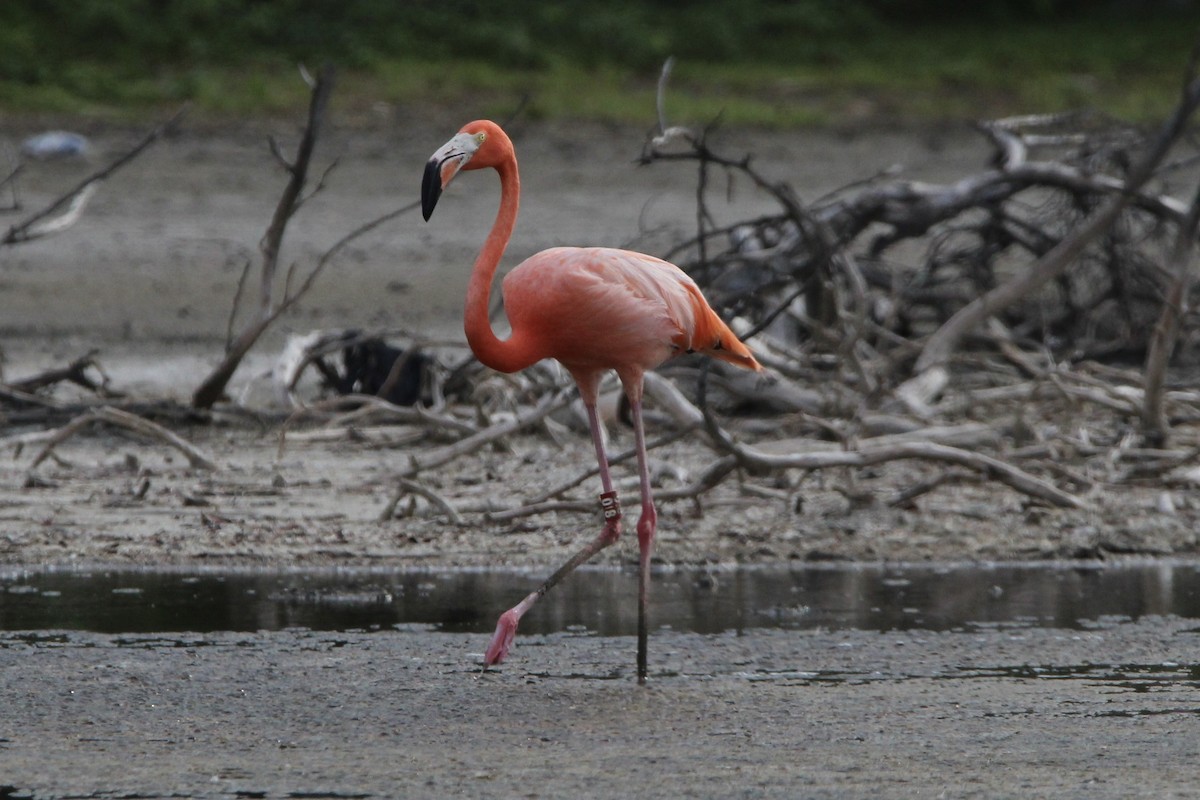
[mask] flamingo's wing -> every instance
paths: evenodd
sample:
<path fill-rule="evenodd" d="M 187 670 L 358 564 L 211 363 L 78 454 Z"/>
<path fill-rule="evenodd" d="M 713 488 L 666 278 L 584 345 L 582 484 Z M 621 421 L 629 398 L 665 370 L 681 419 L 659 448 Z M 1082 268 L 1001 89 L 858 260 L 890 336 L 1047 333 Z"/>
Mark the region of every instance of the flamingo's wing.
<path fill-rule="evenodd" d="M 708 305 L 692 278 L 669 262 L 641 253 L 609 248 L 555 248 L 536 254 L 511 272 L 504 282 L 505 303 L 515 334 L 520 328 L 546 341 L 550 351 L 546 354 L 569 364 L 574 363 L 616 368 L 631 364 L 647 370 L 679 352 L 702 352 L 749 368 L 759 368 L 752 355 Z"/>

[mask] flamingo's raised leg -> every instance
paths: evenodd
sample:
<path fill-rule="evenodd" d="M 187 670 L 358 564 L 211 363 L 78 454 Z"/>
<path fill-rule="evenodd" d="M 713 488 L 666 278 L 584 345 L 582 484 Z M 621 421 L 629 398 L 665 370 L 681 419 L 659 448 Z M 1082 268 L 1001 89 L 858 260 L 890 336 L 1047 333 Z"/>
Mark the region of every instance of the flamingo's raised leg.
<path fill-rule="evenodd" d="M 595 402 L 585 399 L 584 403 L 587 413 L 604 492 L 601 496 L 605 518 L 604 527 L 598 536 L 569 559 L 560 567 L 535 591 L 527 596 L 518 604 L 501 615 L 494 634 L 484 656 L 485 665 L 490 666 L 501 662 L 508 654 L 513 642 L 520 619 L 540 598 L 579 566 L 619 539 L 621 531 L 620 513 L 611 477 Z"/>

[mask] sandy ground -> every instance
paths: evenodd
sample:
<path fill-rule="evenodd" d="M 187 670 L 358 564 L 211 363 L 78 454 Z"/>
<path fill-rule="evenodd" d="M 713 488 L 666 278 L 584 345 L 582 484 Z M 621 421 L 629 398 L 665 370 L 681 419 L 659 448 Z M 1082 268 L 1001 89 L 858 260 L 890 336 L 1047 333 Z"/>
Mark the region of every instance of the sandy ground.
<path fill-rule="evenodd" d="M 1187 797 L 1196 753 L 1196 632 L 1183 621 L 1147 620 L 1080 634 L 1058 630 L 930 635 L 756 633 L 738 638 L 657 633 L 651 651 L 655 677 L 646 691 L 632 685 L 630 642 L 565 635 L 523 642 L 519 662 L 480 678 L 474 663 L 484 641 L 407 629 L 393 634 L 203 636 L 139 643 L 95 635 L 0 638 L 0 796 L 596 796 L 793 797 Z M 221 564 L 548 565 L 593 534 L 592 515 L 569 512 L 454 526 L 420 502 L 409 517 L 377 521 L 409 452 L 400 430 L 290 436 L 281 453 L 277 425 L 240 416 L 178 432 L 217 461 L 218 470 L 198 470 L 162 444 L 110 432 L 71 439 L 28 481 L 35 445 L 7 448 L 0 466 L 0 563 Z M 17 379 L 96 349 L 114 388 L 137 396 L 186 398 L 219 354 L 241 263 L 253 254 L 284 178 L 266 150 L 265 135 L 295 138 L 292 125 L 259 123 L 237 132 L 185 130 L 110 179 L 78 226 L 54 238 L 0 251 L 0 333 L 7 379 Z M 728 480 L 702 503 L 675 502 L 662 507 L 658 558 L 682 564 L 825 560 L 969 560 L 1196 553 L 1198 505 L 1187 489 L 1150 484 L 1093 492 L 1091 511 L 1046 510 L 992 483 L 948 487 L 905 511 L 849 498 L 844 475 Z M 234 381 L 235 397 L 266 410 L 279 398 L 267 375 L 289 335 L 333 327 L 398 327 L 455 343 L 466 270 L 491 219 L 497 192 L 483 179 L 451 187 L 429 225 L 410 215 L 363 240 L 333 266 L 304 304 L 268 336 Z M 526 196 L 508 264 L 550 244 L 633 244 L 654 253 L 694 226 L 694 173 L 684 166 L 635 167 L 640 130 L 531 124 L 517 131 Z M 305 267 L 350 228 L 416 198 L 424 160 L 459 124 L 425 121 L 330 132 L 319 158 L 340 163 L 294 223 L 284 260 Z M 794 181 L 807 199 L 899 162 L 914 179 L 943 180 L 980 168 L 987 151 L 971 134 L 730 134 L 729 149 L 755 151 L 765 172 Z M 460 503 L 510 505 L 585 469 L 592 457 L 585 437 L 532 434 L 421 477 Z M 20 201 L 31 211 L 136 139 L 136 131 L 93 131 L 92 161 L 32 164 L 21 179 Z M 712 455 L 693 441 L 658 450 L 665 489 L 695 477 Z M 863 473 L 855 486 L 881 498 L 921 476 L 923 468 L 899 463 Z M 731 429 L 753 441 L 777 438 L 780 424 L 731 418 Z M 726 213 L 743 218 L 770 206 L 736 184 Z M 606 560 L 630 562 L 636 548 L 626 540 Z M 617 450 L 630 446 L 628 432 L 613 429 Z M 1070 674 L 1038 675 L 1041 664 Z"/>

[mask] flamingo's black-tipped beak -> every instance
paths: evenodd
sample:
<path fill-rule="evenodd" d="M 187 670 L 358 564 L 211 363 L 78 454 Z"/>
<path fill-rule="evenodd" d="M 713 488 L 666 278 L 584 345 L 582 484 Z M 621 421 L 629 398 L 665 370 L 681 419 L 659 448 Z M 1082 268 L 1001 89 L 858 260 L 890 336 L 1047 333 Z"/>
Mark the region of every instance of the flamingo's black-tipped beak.
<path fill-rule="evenodd" d="M 426 166 L 422 182 L 421 199 L 423 217 L 425 221 L 429 220 L 440 196 L 442 191 L 441 172 L 439 164 L 436 159 L 431 159 Z"/>
<path fill-rule="evenodd" d="M 485 137 L 481 134 L 472 134 L 460 131 L 432 155 L 427 163 L 423 177 L 421 198 L 423 216 L 427 222 L 436 205 L 441 193 L 454 177 L 471 159 L 475 154 Z"/>

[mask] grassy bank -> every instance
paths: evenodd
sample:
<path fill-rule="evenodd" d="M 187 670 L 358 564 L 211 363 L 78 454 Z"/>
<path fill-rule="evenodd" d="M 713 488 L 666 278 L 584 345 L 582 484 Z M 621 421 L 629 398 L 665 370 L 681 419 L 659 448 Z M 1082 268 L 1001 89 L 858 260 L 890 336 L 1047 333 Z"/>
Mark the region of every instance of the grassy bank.
<path fill-rule="evenodd" d="M 721 114 L 728 123 L 781 127 L 803 125 L 914 124 L 1088 107 L 1140 122 L 1161 118 L 1174 105 L 1190 51 L 1200 32 L 1193 15 L 1159 13 L 1034 20 L 922 21 L 900 24 L 877 20 L 838 28 L 821 35 L 793 30 L 763 53 L 680 54 L 668 101 L 671 119 L 693 123 Z M 342 68 L 336 103 L 347 119 L 368 120 L 391 108 L 414 113 L 426 107 L 460 107 L 466 115 L 507 116 L 526 98 L 525 113 L 536 117 L 648 123 L 652 120 L 659 50 L 634 37 L 624 46 L 586 54 L 547 50 L 537 58 L 490 53 L 486 58 L 436 47 L 408 46 L 402 58 L 373 51 L 367 56 L 330 55 Z M 221 119 L 292 112 L 304 104 L 307 90 L 296 75 L 294 54 L 261 50 L 252 55 L 166 58 L 140 63 L 130 55 L 84 51 L 52 68 L 25 75 L 10 68 L 0 75 L 0 109 L 8 113 L 107 118 L 139 117 L 190 101 L 195 117 Z"/>

